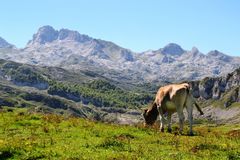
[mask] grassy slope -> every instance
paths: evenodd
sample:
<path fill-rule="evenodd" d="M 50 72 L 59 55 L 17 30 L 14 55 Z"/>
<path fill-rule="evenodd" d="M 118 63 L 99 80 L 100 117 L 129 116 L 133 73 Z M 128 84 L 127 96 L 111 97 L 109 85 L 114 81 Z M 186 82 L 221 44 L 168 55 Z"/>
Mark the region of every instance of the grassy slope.
<path fill-rule="evenodd" d="M 155 128 L 147 129 L 140 126 L 122 126 L 103 123 L 74 118 L 66 118 L 52 114 L 46 115 L 26 112 L 26 109 L 19 109 L 7 113 L 4 109 L 0 114 L 0 159 L 8 158 L 11 159 L 240 159 L 240 125 L 232 126 L 206 126 L 202 125 L 193 127 L 197 136 L 191 137 L 165 133 L 159 133 Z M 235 128 L 236 131 L 231 131 Z"/>

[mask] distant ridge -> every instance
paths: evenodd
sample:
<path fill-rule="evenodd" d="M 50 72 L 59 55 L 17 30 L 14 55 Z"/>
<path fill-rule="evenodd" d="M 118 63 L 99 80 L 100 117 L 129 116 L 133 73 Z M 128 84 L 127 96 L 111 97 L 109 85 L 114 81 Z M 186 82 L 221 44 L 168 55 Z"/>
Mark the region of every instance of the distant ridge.
<path fill-rule="evenodd" d="M 6 59 L 18 62 L 36 65 L 60 67 L 66 69 L 78 71 L 79 70 L 91 70 L 111 79 L 135 83 L 150 82 L 158 83 L 163 81 L 174 82 L 185 80 L 197 80 L 209 76 L 214 77 L 224 75 L 239 67 L 240 61 L 240 57 L 232 57 L 220 52 L 216 50 L 211 51 L 207 54 L 201 53 L 195 46 L 190 50 L 183 49 L 180 45 L 173 43 L 169 43 L 164 47 L 157 50 L 151 50 L 139 53 L 137 53 L 119 46 L 112 42 L 93 38 L 73 30 L 65 29 L 56 30 L 48 25 L 39 28 L 32 38 L 27 44 L 25 48 L 17 50 L 0 51 L 0 58 Z"/>

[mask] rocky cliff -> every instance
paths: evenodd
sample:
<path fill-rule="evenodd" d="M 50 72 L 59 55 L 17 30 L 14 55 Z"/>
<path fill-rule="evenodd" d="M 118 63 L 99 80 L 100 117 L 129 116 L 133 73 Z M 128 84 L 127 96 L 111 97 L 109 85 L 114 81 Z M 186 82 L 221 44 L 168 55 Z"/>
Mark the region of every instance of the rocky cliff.
<path fill-rule="evenodd" d="M 212 78 L 208 77 L 207 77 L 200 81 L 194 81 L 189 83 L 191 83 L 193 96 L 200 99 L 201 100 L 207 100 L 211 99 L 216 100 L 223 100 L 224 102 L 224 106 L 227 107 L 231 105 L 232 103 L 236 102 L 240 102 L 240 94 L 239 90 L 240 86 L 240 68 L 239 68 L 234 71 L 235 72 L 230 73 L 223 77 Z"/>

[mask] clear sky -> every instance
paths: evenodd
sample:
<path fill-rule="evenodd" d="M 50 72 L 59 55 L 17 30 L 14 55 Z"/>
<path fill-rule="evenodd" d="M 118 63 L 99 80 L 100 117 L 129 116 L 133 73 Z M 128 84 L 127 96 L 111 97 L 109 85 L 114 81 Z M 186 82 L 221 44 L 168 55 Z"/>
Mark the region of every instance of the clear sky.
<path fill-rule="evenodd" d="M 38 28 L 44 25 L 50 25 L 57 29 L 66 28 L 79 31 L 80 33 L 89 35 L 90 37 L 111 41 L 123 47 L 138 52 L 144 51 L 150 49 L 157 49 L 161 48 L 167 44 L 172 42 L 180 45 L 185 49 L 190 50 L 194 45 L 203 53 L 216 49 L 230 55 L 240 56 L 240 0 L 37 0 L 2 0 L 0 4 L 0 36 L 18 47 L 24 47 Z"/>

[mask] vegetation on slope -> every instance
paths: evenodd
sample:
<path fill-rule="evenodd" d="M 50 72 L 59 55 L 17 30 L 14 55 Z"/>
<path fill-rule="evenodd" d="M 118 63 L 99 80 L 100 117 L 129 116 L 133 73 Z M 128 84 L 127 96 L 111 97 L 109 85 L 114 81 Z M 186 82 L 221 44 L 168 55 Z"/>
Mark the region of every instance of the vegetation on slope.
<path fill-rule="evenodd" d="M 240 126 L 227 126 L 203 125 L 194 127 L 195 136 L 191 137 L 183 135 L 181 136 L 176 133 L 171 134 L 167 133 L 159 133 L 155 128 L 144 128 L 139 125 L 134 127 L 128 126 L 122 126 L 89 121 L 77 118 L 65 117 L 52 114 L 42 115 L 44 114 L 30 113 L 22 109 L 13 110 L 2 109 L 0 119 L 0 159 L 76 159 L 167 159 L 230 159 L 232 160 L 240 158 Z M 176 132 L 175 126 L 173 131 Z"/>
<path fill-rule="evenodd" d="M 34 87 L 41 90 L 46 90 L 51 95 L 57 95 L 76 102 L 81 102 L 86 105 L 91 104 L 97 107 L 129 108 L 138 108 L 146 104 L 153 99 L 153 95 L 148 93 L 145 91 L 138 91 L 130 89 L 123 89 L 120 84 L 118 87 L 117 82 L 111 80 L 103 79 L 103 77 L 93 78 L 91 80 L 90 76 L 85 77 L 85 79 L 89 77 L 88 81 L 83 81 L 83 77 L 87 74 L 87 72 L 81 73 L 81 72 L 77 75 L 63 69 L 50 67 L 49 68 L 43 67 L 39 67 L 23 64 L 18 63 L 4 60 L 0 60 L 0 75 L 1 81 L 6 81 L 18 86 L 27 86 Z M 91 73 L 91 76 L 94 77 L 93 73 Z M 137 86 L 136 86 L 136 88 L 142 88 Z"/>
<path fill-rule="evenodd" d="M 3 76 L 3 77 L 17 85 L 22 86 L 31 86 L 40 89 L 47 89 L 48 87 L 48 81 L 47 77 L 43 76 L 45 75 L 39 71 L 35 68 L 29 65 L 26 65 L 13 62 L 7 62 L 3 60 L 0 61 L 0 66 L 1 76 Z"/>
<path fill-rule="evenodd" d="M 150 94 L 144 93 L 136 93 L 128 91 L 126 91 L 106 81 L 100 80 L 96 80 L 89 83 L 88 83 L 84 85 L 72 84 L 60 82 L 52 82 L 48 90 L 48 93 L 53 95 L 57 95 L 69 99 L 73 100 L 77 102 L 81 101 L 85 104 L 89 104 L 90 103 L 98 107 L 110 107 L 119 108 L 117 107 L 124 108 L 140 108 L 141 106 L 146 104 L 150 102 L 153 98 L 154 97 Z"/>
<path fill-rule="evenodd" d="M 100 116 L 104 113 L 98 112 L 89 107 L 80 105 L 68 100 L 59 97 L 53 96 L 35 91 L 26 91 L 22 89 L 16 88 L 12 86 L 8 86 L 1 84 L 0 85 L 0 107 L 2 106 L 6 106 L 14 108 L 16 107 L 19 108 L 27 108 L 38 112 L 47 113 L 56 113 L 71 116 L 75 116 L 93 119 L 100 119 L 99 116 Z"/>

